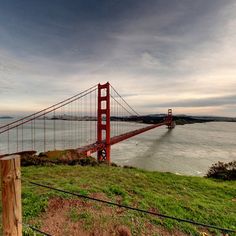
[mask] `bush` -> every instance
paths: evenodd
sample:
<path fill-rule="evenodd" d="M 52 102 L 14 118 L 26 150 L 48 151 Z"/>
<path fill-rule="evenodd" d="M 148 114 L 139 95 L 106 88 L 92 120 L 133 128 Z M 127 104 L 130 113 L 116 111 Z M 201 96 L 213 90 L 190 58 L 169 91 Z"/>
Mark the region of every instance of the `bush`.
<path fill-rule="evenodd" d="M 219 162 L 217 163 L 212 165 L 208 171 L 207 176 L 205 177 L 212 178 L 227 180 L 236 180 L 236 161 L 234 161 L 232 162 L 227 163 Z"/>

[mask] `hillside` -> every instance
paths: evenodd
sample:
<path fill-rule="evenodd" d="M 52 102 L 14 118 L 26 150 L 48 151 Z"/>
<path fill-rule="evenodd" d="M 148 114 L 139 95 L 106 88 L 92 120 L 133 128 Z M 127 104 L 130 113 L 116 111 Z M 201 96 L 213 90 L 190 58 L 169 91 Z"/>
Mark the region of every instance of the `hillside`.
<path fill-rule="evenodd" d="M 227 117 L 207 116 L 197 116 L 179 115 L 173 115 L 173 119 L 177 125 L 191 124 L 196 123 L 216 122 L 236 122 L 236 118 L 231 117 Z M 149 124 L 153 124 L 161 122 L 165 119 L 166 115 L 167 114 L 152 114 L 148 115 L 141 116 L 119 117 L 111 117 L 111 120 L 114 121 L 118 120 L 123 121 L 130 121 L 144 123 Z"/>
<path fill-rule="evenodd" d="M 127 210 L 113 206 L 109 206 L 104 204 L 76 198 L 69 195 L 60 193 L 31 185 L 28 180 L 34 181 L 70 191 L 79 193 L 94 197 L 160 213 L 193 220 L 223 227 L 236 229 L 236 181 L 218 182 L 210 179 L 195 177 L 180 176 L 169 173 L 150 172 L 138 169 L 123 168 L 119 167 L 95 166 L 72 166 L 56 165 L 40 167 L 34 166 L 22 168 L 23 192 L 22 196 L 23 200 L 24 221 L 33 224 L 42 230 L 53 235 L 151 235 L 200 235 L 200 232 L 206 232 L 206 235 L 220 235 L 219 231 L 206 229 L 185 223 L 179 223 L 175 221 L 161 218 Z M 25 235 L 34 235 L 30 230 L 25 229 Z"/>

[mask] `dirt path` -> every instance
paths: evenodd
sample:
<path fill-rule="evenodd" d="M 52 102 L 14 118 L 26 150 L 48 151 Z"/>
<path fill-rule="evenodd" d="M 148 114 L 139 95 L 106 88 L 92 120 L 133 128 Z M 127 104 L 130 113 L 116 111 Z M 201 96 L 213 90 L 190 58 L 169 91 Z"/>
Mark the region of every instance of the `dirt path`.
<path fill-rule="evenodd" d="M 42 225 L 41 230 L 55 236 L 119 236 L 144 235 L 179 236 L 184 236 L 188 235 L 180 231 L 176 230 L 170 232 L 162 227 L 157 226 L 148 222 L 145 223 L 141 232 L 131 234 L 131 228 L 139 224 L 138 220 L 131 218 L 126 224 L 123 220 L 126 210 L 120 208 L 103 205 L 89 201 L 84 201 L 73 199 L 54 198 L 49 201 L 48 207 L 45 213 L 43 213 L 39 220 L 41 225 Z M 101 199 L 108 200 L 104 194 L 99 193 L 91 195 Z"/>

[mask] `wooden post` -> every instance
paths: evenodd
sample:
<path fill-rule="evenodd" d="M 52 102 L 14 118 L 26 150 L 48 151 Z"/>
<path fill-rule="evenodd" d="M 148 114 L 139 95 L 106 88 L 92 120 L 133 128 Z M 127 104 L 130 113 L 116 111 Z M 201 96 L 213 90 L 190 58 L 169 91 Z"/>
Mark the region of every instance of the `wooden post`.
<path fill-rule="evenodd" d="M 2 187 L 2 212 L 3 232 L 3 236 L 22 236 L 22 218 L 21 195 L 21 183 L 20 160 L 20 155 L 12 155 L 1 158 L 0 159 Z"/>

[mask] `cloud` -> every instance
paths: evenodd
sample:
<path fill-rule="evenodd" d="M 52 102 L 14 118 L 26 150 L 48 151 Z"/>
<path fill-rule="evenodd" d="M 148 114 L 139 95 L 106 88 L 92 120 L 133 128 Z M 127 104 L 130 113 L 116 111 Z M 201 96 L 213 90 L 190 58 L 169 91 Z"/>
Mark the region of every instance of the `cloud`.
<path fill-rule="evenodd" d="M 121 94 L 125 94 L 129 103 L 140 109 L 140 112 L 148 113 L 152 112 L 152 104 L 160 104 L 160 111 L 164 105 L 177 106 L 185 112 L 187 108 L 192 112 L 201 112 L 200 107 L 205 111 L 206 106 L 211 106 L 212 111 L 230 114 L 228 107 L 232 105 L 236 86 L 236 45 L 236 22 L 235 18 L 236 6 L 235 2 L 230 0 L 226 3 L 221 1 L 181 1 L 173 0 L 170 5 L 168 1 L 157 1 L 126 1 L 126 5 L 119 1 L 105 1 L 99 4 L 79 1 L 61 1 L 57 5 L 50 3 L 40 2 L 33 4 L 28 1 L 23 2 L 16 7 L 16 2 L 0 4 L 0 78 L 1 100 L 5 102 L 10 101 L 5 91 L 8 91 L 12 108 L 21 106 L 19 100 L 33 109 L 39 108 L 34 104 L 49 105 L 57 101 L 61 97 L 69 96 L 97 83 L 110 81 Z"/>
<path fill-rule="evenodd" d="M 232 96 L 219 97 L 203 98 L 199 99 L 195 99 L 179 100 L 166 103 L 161 103 L 157 105 L 160 107 L 200 107 L 209 107 L 227 105 L 235 105 L 236 103 L 236 95 L 230 95 Z"/>
<path fill-rule="evenodd" d="M 153 56 L 149 53 L 148 52 L 144 52 L 141 57 L 141 65 L 142 63 L 143 67 L 148 68 L 159 68 L 161 67 L 161 63 L 160 62 L 157 58 Z"/>

